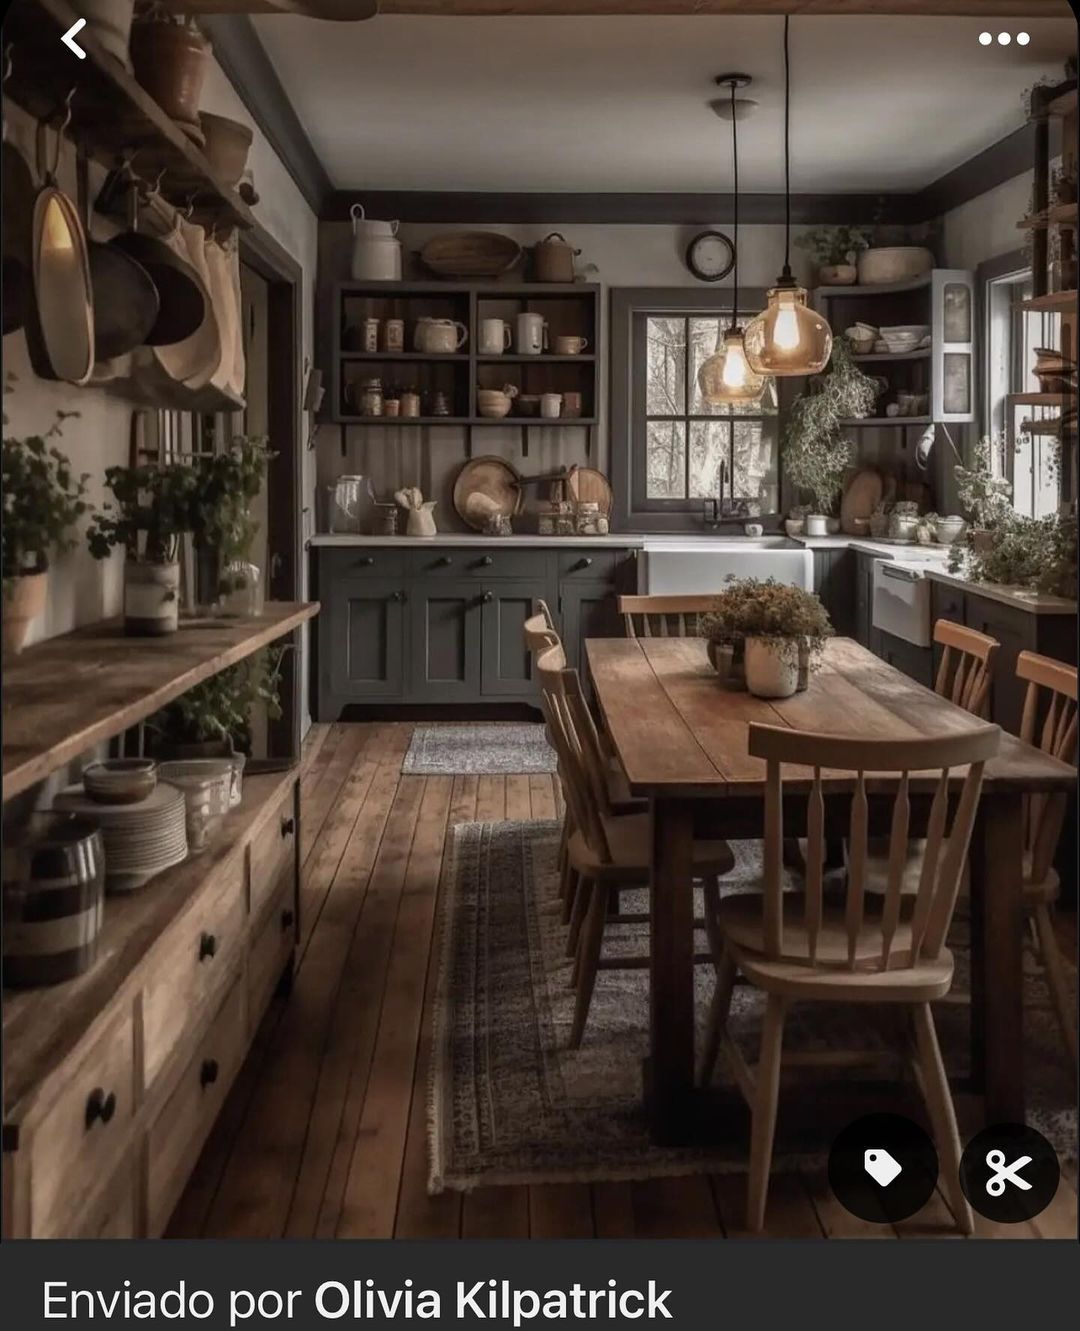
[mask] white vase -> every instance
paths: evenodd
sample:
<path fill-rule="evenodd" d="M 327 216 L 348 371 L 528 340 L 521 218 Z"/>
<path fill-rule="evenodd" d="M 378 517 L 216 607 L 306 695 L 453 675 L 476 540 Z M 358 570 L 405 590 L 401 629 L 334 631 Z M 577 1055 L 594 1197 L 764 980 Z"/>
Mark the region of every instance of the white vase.
<path fill-rule="evenodd" d="M 747 637 L 745 643 L 745 670 L 747 690 L 756 696 L 767 698 L 784 698 L 792 696 L 798 690 L 799 678 L 799 654 L 792 642 L 758 637 Z"/>
<path fill-rule="evenodd" d="M 828 533 L 828 520 L 826 516 L 821 514 L 807 514 L 804 520 L 804 534 L 808 537 L 825 537 Z"/>
<path fill-rule="evenodd" d="M 161 564 L 142 560 L 126 559 L 124 569 L 124 632 L 130 636 L 159 636 L 174 632 L 178 629 L 180 567 L 178 562 Z"/>

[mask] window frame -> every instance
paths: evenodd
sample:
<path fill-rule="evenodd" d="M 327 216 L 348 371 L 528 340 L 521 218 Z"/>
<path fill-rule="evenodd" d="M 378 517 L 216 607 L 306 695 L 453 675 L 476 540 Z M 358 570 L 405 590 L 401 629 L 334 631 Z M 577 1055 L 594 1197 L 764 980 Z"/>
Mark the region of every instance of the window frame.
<path fill-rule="evenodd" d="M 731 289 L 658 288 L 613 288 L 610 294 L 611 358 L 610 467 L 614 498 L 614 517 L 619 528 L 647 532 L 700 532 L 703 527 L 704 500 L 646 500 L 644 492 L 645 460 L 643 451 L 635 446 L 635 429 L 645 424 L 643 377 L 635 372 L 635 354 L 644 356 L 644 337 L 637 338 L 634 331 L 651 317 L 689 318 L 715 316 L 730 319 Z M 780 509 L 755 516 L 753 520 L 777 526 L 785 504 L 781 447 L 786 411 L 802 389 L 803 379 L 779 378 L 777 384 L 777 487 Z M 748 310 L 764 309 L 767 296 L 765 288 L 741 288 L 740 303 Z M 688 415 L 674 420 L 738 420 L 738 417 Z M 727 518 L 722 525 L 740 530 L 746 518 Z"/>

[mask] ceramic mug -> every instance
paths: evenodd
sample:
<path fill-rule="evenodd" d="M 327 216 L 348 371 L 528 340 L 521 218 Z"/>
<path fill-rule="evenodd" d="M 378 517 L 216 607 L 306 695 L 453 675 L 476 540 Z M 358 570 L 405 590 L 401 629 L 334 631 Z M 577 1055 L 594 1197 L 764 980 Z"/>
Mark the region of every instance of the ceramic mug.
<path fill-rule="evenodd" d="M 577 355 L 583 353 L 588 346 L 588 341 L 585 337 L 573 336 L 558 336 L 555 340 L 555 353 L 561 355 Z"/>
<path fill-rule="evenodd" d="M 560 417 L 562 408 L 562 396 L 557 393 L 543 393 L 540 399 L 540 414 L 543 419 L 554 419 Z"/>
<path fill-rule="evenodd" d="M 499 318 L 487 318 L 480 321 L 480 353 L 484 355 L 501 355 L 512 346 L 512 334 L 509 324 Z"/>
<path fill-rule="evenodd" d="M 516 349 L 519 354 L 539 355 L 548 347 L 548 327 L 542 315 L 534 313 L 522 313 L 517 316 L 516 329 Z"/>

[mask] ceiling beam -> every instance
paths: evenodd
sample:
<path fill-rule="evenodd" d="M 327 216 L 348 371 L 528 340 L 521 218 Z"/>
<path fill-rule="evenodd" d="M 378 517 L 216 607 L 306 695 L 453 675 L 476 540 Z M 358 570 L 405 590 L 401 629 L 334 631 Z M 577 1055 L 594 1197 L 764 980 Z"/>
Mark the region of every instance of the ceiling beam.
<path fill-rule="evenodd" d="M 815 15 L 863 15 L 923 17 L 959 16 L 1002 19 L 1067 18 L 1073 16 L 1068 0 L 380 0 L 379 13 L 436 16 L 532 16 L 557 17 L 650 15 L 659 16 L 735 15 L 739 16 L 796 14 Z"/>

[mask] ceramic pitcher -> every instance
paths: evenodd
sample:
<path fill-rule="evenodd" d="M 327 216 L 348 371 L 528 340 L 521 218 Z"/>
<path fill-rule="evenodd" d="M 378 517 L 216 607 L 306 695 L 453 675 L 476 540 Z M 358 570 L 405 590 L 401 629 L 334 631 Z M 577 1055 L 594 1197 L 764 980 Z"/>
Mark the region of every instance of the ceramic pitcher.
<path fill-rule="evenodd" d="M 429 500 L 423 502 L 419 508 L 408 509 L 406 535 L 412 537 L 430 537 L 436 535 L 437 531 L 434 513 L 437 501 Z"/>

